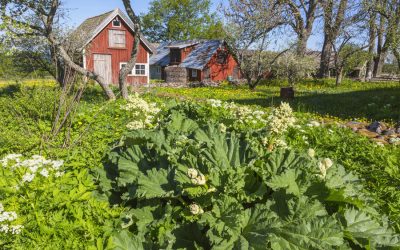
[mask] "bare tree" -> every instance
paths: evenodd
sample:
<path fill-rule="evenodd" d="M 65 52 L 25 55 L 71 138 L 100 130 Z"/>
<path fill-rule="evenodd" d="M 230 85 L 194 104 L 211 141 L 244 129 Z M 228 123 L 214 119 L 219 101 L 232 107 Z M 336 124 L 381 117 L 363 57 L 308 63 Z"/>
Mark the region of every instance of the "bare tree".
<path fill-rule="evenodd" d="M 284 7 L 284 13 L 288 18 L 287 22 L 291 27 L 297 36 L 297 56 L 304 56 L 306 52 L 307 46 L 307 42 L 311 34 L 313 28 L 314 22 L 317 16 L 317 12 L 319 4 L 319 0 L 279 0 L 280 4 Z"/>
<path fill-rule="evenodd" d="M 0 3 L 0 14 L 6 31 L 14 36 L 27 39 L 36 38 L 44 38 L 55 53 L 54 58 L 62 59 L 62 63 L 80 74 L 85 76 L 98 82 L 109 99 L 115 99 L 115 96 L 112 90 L 108 84 L 103 78 L 94 72 L 88 70 L 76 63 L 74 61 L 64 46 L 64 42 L 57 32 L 61 27 L 58 26 L 62 17 L 62 1 L 58 0 L 45 0 L 41 1 L 31 0 L 2 0 Z"/>
<path fill-rule="evenodd" d="M 246 79 L 250 89 L 254 89 L 263 77 L 270 69 L 271 65 L 275 59 L 271 58 L 270 54 L 266 52 L 267 47 L 271 41 L 269 36 L 271 32 L 281 25 L 285 23 L 282 14 L 282 9 L 278 2 L 274 0 L 230 0 L 230 6 L 223 11 L 229 22 L 227 26 L 227 40 L 231 51 L 234 55 L 240 67 L 241 72 Z"/>

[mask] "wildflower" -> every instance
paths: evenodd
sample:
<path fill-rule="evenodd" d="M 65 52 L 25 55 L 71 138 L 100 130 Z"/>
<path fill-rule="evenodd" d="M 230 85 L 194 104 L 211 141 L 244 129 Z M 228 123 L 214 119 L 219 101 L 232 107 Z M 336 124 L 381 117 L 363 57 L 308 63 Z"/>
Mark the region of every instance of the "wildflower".
<path fill-rule="evenodd" d="M 333 165 L 333 163 L 331 159 L 327 158 L 324 159 L 318 163 L 318 166 L 321 173 L 319 176 L 323 179 L 326 177 L 327 170 Z"/>
<path fill-rule="evenodd" d="M 22 155 L 20 154 L 10 154 L 6 156 L 1 160 L 0 159 L 0 163 L 4 166 L 2 167 L 7 167 L 9 161 L 14 161 L 18 163 L 20 159 L 21 156 L 22 158 Z"/>
<path fill-rule="evenodd" d="M 318 122 L 316 121 L 312 121 L 308 124 L 307 125 L 307 126 L 312 127 L 318 127 L 322 125 Z"/>
<path fill-rule="evenodd" d="M 214 187 L 212 187 L 208 189 L 207 192 L 208 193 L 216 192 L 217 189 Z"/>
<path fill-rule="evenodd" d="M 208 102 L 208 104 L 212 107 L 220 107 L 222 106 L 222 102 L 223 101 L 214 99 L 210 99 L 206 101 Z"/>
<path fill-rule="evenodd" d="M 55 174 L 56 179 L 57 178 L 60 177 L 64 175 L 64 172 L 60 171 L 57 171 Z"/>
<path fill-rule="evenodd" d="M 19 234 L 21 233 L 23 228 L 25 228 L 21 225 L 13 225 L 9 231 L 11 231 L 11 233 L 15 235 L 15 234 Z"/>
<path fill-rule="evenodd" d="M 26 173 L 23 177 L 22 180 L 22 182 L 30 182 L 34 179 L 35 175 L 35 174 Z"/>
<path fill-rule="evenodd" d="M 203 209 L 197 204 L 196 203 L 192 203 L 189 207 L 190 211 L 193 215 L 196 215 L 204 213 Z"/>
<path fill-rule="evenodd" d="M 128 129 L 133 130 L 141 129 L 145 127 L 143 122 L 141 121 L 135 121 L 128 123 L 126 126 Z"/>
<path fill-rule="evenodd" d="M 219 129 L 221 133 L 226 133 L 226 131 L 227 127 L 222 123 L 219 124 Z"/>
<path fill-rule="evenodd" d="M 285 132 L 288 128 L 293 126 L 296 120 L 295 119 L 291 108 L 289 104 L 282 102 L 280 106 L 274 109 L 273 110 L 270 116 L 267 118 L 266 122 L 268 123 L 268 127 L 271 133 L 279 135 Z"/>
<path fill-rule="evenodd" d="M 2 224 L 4 225 L 0 225 L 0 232 L 7 233 L 8 233 L 9 229 L 9 226 L 6 224 Z"/>
<path fill-rule="evenodd" d="M 263 146 L 267 146 L 269 142 L 268 138 L 267 137 L 263 137 L 261 140 Z"/>
<path fill-rule="evenodd" d="M 49 173 L 47 169 L 45 168 L 44 167 L 40 173 L 42 176 L 47 178 L 49 175 Z"/>
<path fill-rule="evenodd" d="M 58 160 L 56 161 L 52 161 L 52 165 L 53 169 L 58 170 L 64 163 L 64 161 L 62 160 Z"/>
<path fill-rule="evenodd" d="M 311 148 L 307 150 L 309 151 L 307 153 L 309 157 L 314 158 L 315 156 L 315 150 Z"/>

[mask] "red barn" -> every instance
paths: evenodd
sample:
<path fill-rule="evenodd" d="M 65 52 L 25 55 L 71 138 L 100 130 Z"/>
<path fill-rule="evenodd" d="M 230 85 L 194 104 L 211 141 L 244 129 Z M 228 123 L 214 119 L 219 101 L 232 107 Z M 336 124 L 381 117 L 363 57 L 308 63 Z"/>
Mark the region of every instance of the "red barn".
<path fill-rule="evenodd" d="M 113 11 L 109 12 L 93 17 L 86 19 L 74 32 L 72 37 L 82 50 L 83 54 L 82 62 L 83 67 L 100 75 L 110 84 L 117 84 L 120 70 L 130 58 L 134 43 L 133 24 L 129 18 L 118 8 Z M 149 71 L 149 59 L 152 52 L 151 44 L 142 36 L 139 47 L 136 64 L 131 74 L 128 75 L 128 84 L 144 84 L 149 83 L 150 76 Z"/>
<path fill-rule="evenodd" d="M 239 67 L 237 62 L 229 51 L 225 42 L 220 40 L 198 40 L 196 41 L 180 41 L 168 42 L 160 44 L 155 53 L 150 59 L 151 77 L 153 79 L 160 79 L 168 81 L 165 69 L 168 67 L 178 67 L 186 69 L 186 82 L 197 81 L 220 81 L 228 79 L 237 79 L 241 78 Z"/>

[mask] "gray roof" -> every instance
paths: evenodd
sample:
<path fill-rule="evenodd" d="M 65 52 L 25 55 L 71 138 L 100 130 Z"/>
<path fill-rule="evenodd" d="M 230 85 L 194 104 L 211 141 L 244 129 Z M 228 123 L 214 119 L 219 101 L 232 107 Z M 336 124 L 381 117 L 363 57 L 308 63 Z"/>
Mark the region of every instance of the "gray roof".
<path fill-rule="evenodd" d="M 187 68 L 202 70 L 207 64 L 211 58 L 217 50 L 224 42 L 220 40 L 200 40 L 198 41 L 183 41 L 167 42 L 163 43 L 157 48 L 157 52 L 150 58 L 150 65 L 168 66 L 170 61 L 169 52 L 170 54 L 170 48 L 183 48 L 195 45 L 194 49 L 185 59 L 179 66 Z"/>
<path fill-rule="evenodd" d="M 71 34 L 70 39 L 74 39 L 74 42 L 79 46 L 77 47 L 82 48 L 92 41 L 111 21 L 117 16 L 121 17 L 124 22 L 125 22 L 132 31 L 134 30 L 134 25 L 132 21 L 126 16 L 124 12 L 118 8 L 114 10 L 94 17 L 92 17 L 87 19 Z M 141 34 L 141 40 L 148 49 L 153 53 L 154 49 L 150 42 Z"/>

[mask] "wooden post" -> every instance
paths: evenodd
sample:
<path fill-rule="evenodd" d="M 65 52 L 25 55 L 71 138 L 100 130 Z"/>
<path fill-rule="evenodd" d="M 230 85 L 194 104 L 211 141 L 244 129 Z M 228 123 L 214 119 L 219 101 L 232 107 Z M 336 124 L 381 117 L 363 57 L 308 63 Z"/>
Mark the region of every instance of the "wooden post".
<path fill-rule="evenodd" d="M 293 99 L 294 97 L 294 91 L 293 87 L 281 87 L 280 92 L 280 97 L 284 99 Z"/>

